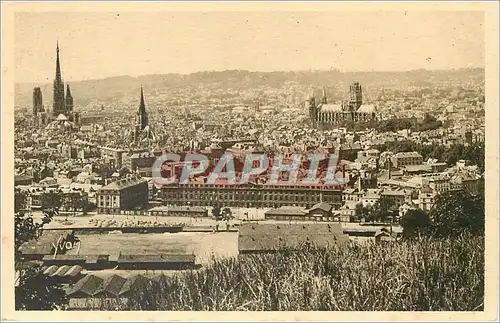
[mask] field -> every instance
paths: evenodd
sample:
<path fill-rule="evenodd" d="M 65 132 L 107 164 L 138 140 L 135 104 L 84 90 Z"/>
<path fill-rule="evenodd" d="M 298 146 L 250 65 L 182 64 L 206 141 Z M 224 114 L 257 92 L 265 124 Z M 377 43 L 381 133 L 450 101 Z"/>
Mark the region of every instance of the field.
<path fill-rule="evenodd" d="M 422 238 L 401 243 L 382 245 L 373 244 L 344 246 L 337 246 L 331 249 L 307 249 L 296 253 L 248 256 L 243 258 L 230 258 L 218 260 L 201 270 L 184 273 L 168 277 L 166 284 L 161 288 L 142 295 L 124 305 L 103 306 L 102 310 L 199 310 L 306 311 L 314 310 L 325 311 L 481 311 L 484 307 L 484 237 L 465 235 L 460 237 L 438 239 Z"/>

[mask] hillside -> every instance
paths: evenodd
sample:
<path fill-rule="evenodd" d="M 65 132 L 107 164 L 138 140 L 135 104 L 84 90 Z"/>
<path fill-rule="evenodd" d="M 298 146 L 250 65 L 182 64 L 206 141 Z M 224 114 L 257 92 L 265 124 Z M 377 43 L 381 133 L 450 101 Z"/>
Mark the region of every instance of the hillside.
<path fill-rule="evenodd" d="M 390 86 L 415 86 L 424 87 L 443 82 L 480 82 L 484 80 L 484 69 L 464 69 L 444 71 L 437 71 L 419 70 L 404 72 L 364 72 L 342 73 L 336 70 L 328 71 L 271 72 L 253 72 L 236 70 L 201 72 L 185 75 L 177 74 L 149 75 L 137 77 L 120 76 L 95 80 L 89 80 L 70 83 L 73 95 L 80 105 L 85 105 L 92 101 L 108 102 L 121 97 L 128 93 L 136 91 L 141 86 L 162 90 L 170 88 L 189 87 L 196 87 L 209 84 L 216 84 L 221 88 L 245 89 L 261 86 L 268 86 L 272 88 L 280 87 L 287 82 L 293 81 L 305 86 L 343 86 L 355 80 L 361 83 L 379 87 Z M 32 105 L 32 95 L 33 87 L 40 85 L 46 104 L 52 101 L 52 84 L 19 83 L 15 85 L 15 107 L 26 107 Z"/>

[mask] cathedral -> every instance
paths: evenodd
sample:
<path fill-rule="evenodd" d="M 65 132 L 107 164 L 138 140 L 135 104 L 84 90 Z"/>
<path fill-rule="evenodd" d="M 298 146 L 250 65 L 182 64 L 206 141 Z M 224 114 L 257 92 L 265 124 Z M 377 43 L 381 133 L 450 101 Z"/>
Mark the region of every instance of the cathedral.
<path fill-rule="evenodd" d="M 76 122 L 78 118 L 78 114 L 74 113 L 73 108 L 73 99 L 69 85 L 66 86 L 66 92 L 65 94 L 64 83 L 62 80 L 59 53 L 59 47 L 57 43 L 56 52 L 56 73 L 55 78 L 53 84 L 53 108 L 52 115 L 57 118 L 61 114 L 67 117 L 70 122 Z"/>
<path fill-rule="evenodd" d="M 33 115 L 38 122 L 42 124 L 45 124 L 50 121 L 59 121 L 64 120 L 74 124 L 78 124 L 80 118 L 79 114 L 73 111 L 74 104 L 73 103 L 73 99 L 69 85 L 66 85 L 66 92 L 62 78 L 59 53 L 59 47 L 57 42 L 56 53 L 56 69 L 55 78 L 53 82 L 53 101 L 52 112 L 48 114 L 43 106 L 42 93 L 40 87 L 35 87 L 33 93 Z"/>
<path fill-rule="evenodd" d="M 314 96 L 312 93 L 306 103 L 306 108 L 308 111 L 312 126 L 319 129 L 329 129 L 336 126 L 340 126 L 348 122 L 362 122 L 374 120 L 376 119 L 376 109 L 374 105 L 370 104 L 363 104 L 362 95 L 362 89 L 359 82 L 355 82 L 350 85 L 349 92 L 349 100 L 341 102 L 340 104 L 334 104 L 328 103 L 328 101 L 325 88 L 323 88 L 323 96 L 321 101 L 318 105 Z"/>

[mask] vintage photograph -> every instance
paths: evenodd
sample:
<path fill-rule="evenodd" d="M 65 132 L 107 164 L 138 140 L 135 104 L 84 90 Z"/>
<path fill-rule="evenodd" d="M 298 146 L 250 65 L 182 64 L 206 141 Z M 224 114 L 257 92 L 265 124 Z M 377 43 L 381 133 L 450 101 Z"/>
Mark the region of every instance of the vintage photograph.
<path fill-rule="evenodd" d="M 455 311 L 481 312 L 485 310 L 485 167 L 487 104 L 490 92 L 486 91 L 485 11 L 475 10 L 313 10 L 209 10 L 205 11 L 171 10 L 165 2 L 162 11 L 50 11 L 26 11 L 13 14 L 13 107 L 13 123 L 13 176 L 1 180 L 13 180 L 14 310 L 19 311 Z"/>

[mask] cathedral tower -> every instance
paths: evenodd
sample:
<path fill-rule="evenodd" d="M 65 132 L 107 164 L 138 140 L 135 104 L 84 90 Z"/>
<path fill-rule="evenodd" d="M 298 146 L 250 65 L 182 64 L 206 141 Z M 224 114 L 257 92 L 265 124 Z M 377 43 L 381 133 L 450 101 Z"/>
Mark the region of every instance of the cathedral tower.
<path fill-rule="evenodd" d="M 141 131 L 145 129 L 145 128 L 148 124 L 148 116 L 146 111 L 144 99 L 143 89 L 141 86 L 141 92 L 140 105 L 138 115 L 138 120 L 139 128 Z"/>
<path fill-rule="evenodd" d="M 64 84 L 62 80 L 60 64 L 59 51 L 59 47 L 57 42 L 56 53 L 56 73 L 55 78 L 53 84 L 53 116 L 57 116 L 60 114 L 65 114 L 66 110 L 65 101 L 64 88 Z"/>
<path fill-rule="evenodd" d="M 306 107 L 307 107 L 309 111 L 309 117 L 312 123 L 312 127 L 314 128 L 316 127 L 317 115 L 317 108 L 315 99 L 314 95 L 314 91 L 311 89 L 310 91 L 308 100 L 306 102 Z"/>
<path fill-rule="evenodd" d="M 351 108 L 351 109 L 356 110 L 362 105 L 362 90 L 361 86 L 359 82 L 355 82 L 350 85 L 349 94 L 349 104 Z"/>
<path fill-rule="evenodd" d="M 142 135 L 142 133 L 148 125 L 148 116 L 146 110 L 143 91 L 143 89 L 141 86 L 141 93 L 139 110 L 137 114 L 135 127 L 134 132 L 134 140 L 137 141 Z"/>
<path fill-rule="evenodd" d="M 323 87 L 323 91 L 322 104 L 325 104 L 326 105 L 328 101 L 327 100 L 326 89 L 327 88 Z"/>
<path fill-rule="evenodd" d="M 43 107 L 43 100 L 42 93 L 40 87 L 35 87 L 33 91 L 33 115 L 37 117 L 38 113 L 43 112 L 44 108 Z"/>
<path fill-rule="evenodd" d="M 67 85 L 66 94 L 66 101 L 65 99 L 66 110 L 67 114 L 72 114 L 73 112 L 73 98 L 71 94 L 70 87 L 71 86 Z"/>

